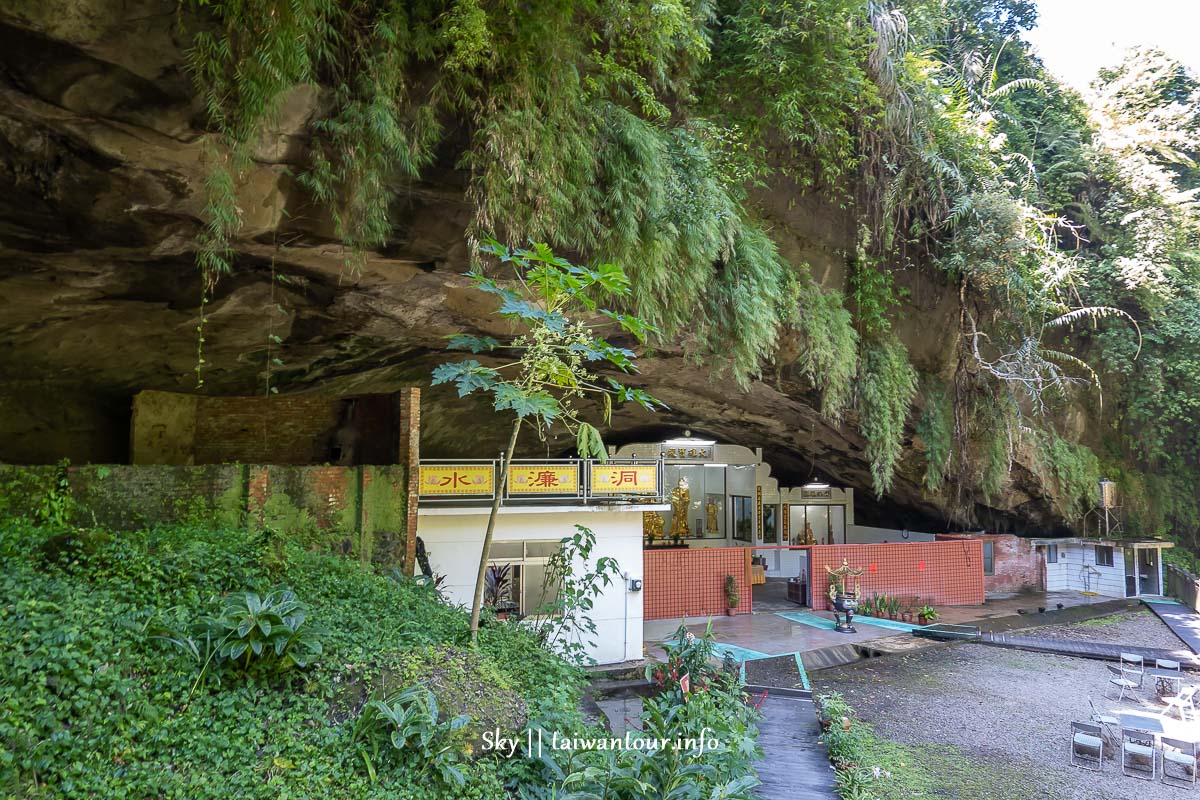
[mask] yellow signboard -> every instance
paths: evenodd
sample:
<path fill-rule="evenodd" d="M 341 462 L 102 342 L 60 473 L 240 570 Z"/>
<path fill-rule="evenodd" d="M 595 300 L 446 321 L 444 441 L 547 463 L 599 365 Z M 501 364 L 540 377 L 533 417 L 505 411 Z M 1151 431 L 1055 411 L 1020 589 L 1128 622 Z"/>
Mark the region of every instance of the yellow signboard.
<path fill-rule="evenodd" d="M 602 464 L 594 463 L 591 465 L 590 478 L 591 494 L 636 495 L 658 495 L 658 470 L 656 464 Z"/>
<path fill-rule="evenodd" d="M 494 467 L 489 464 L 446 464 L 442 465 L 420 466 L 419 481 L 420 485 L 419 494 L 423 496 L 437 495 L 452 496 L 492 496 L 494 485 Z"/>
<path fill-rule="evenodd" d="M 578 494 L 579 486 L 579 464 L 514 464 L 508 470 L 508 494 L 513 495 L 547 495 Z"/>

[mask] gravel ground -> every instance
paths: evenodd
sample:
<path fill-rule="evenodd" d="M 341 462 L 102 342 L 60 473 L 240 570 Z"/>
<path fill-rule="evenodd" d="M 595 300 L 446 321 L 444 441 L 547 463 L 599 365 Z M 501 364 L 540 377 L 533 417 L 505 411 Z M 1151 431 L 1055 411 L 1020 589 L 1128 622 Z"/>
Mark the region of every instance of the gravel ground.
<path fill-rule="evenodd" d="M 955 763 L 955 776 L 933 790 L 910 795 L 915 798 L 950 798 L 960 800 L 1179 800 L 1189 791 L 1122 776 L 1118 761 L 1106 761 L 1102 774 L 1071 767 L 1069 763 L 1069 722 L 1089 720 L 1089 697 L 1103 710 L 1118 706 L 1104 697 L 1109 675 L 1104 662 L 1017 651 L 963 643 L 822 671 L 813 676 L 816 691 L 835 690 L 842 692 L 863 720 L 874 725 L 878 735 L 902 743 L 930 763 Z M 1117 642 L 1136 646 L 1177 648 L 1180 644 L 1166 626 L 1148 611 L 1083 623 L 1031 629 L 1028 634 Z M 1156 711 L 1163 707 L 1148 699 L 1137 703 L 1126 701 L 1120 707 L 1133 711 L 1136 704 Z M 970 768 L 958 768 L 965 759 Z"/>
<path fill-rule="evenodd" d="M 793 655 L 753 660 L 745 662 L 747 683 L 769 687 L 803 688 L 802 680 Z"/>
<path fill-rule="evenodd" d="M 1188 652 L 1187 646 L 1149 610 L 1143 609 L 1135 612 L 1122 613 L 1070 625 L 1052 625 L 1029 630 L 1027 635 L 1053 638 L 1118 643 Z M 1027 631 L 1016 631 L 1023 634 Z"/>

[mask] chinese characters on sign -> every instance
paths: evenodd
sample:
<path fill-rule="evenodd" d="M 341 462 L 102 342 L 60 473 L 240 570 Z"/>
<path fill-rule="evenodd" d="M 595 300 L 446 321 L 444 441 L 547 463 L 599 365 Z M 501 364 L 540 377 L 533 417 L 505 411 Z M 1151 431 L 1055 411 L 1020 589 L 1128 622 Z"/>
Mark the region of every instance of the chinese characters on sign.
<path fill-rule="evenodd" d="M 419 475 L 420 495 L 425 496 L 437 495 L 480 496 L 492 496 L 494 484 L 494 469 L 492 465 L 461 465 L 445 465 L 421 466 Z"/>
<path fill-rule="evenodd" d="M 671 460 L 686 460 L 711 461 L 713 457 L 713 446 L 668 446 L 664 445 L 661 449 L 661 454 L 663 458 Z"/>
<path fill-rule="evenodd" d="M 579 485 L 579 466 L 575 464 L 515 464 L 509 468 L 508 485 L 508 494 L 513 495 L 564 495 L 573 495 L 578 493 Z"/>
<path fill-rule="evenodd" d="M 592 464 L 590 476 L 591 490 L 592 494 L 658 495 L 658 472 L 656 464 L 613 464 Z"/>

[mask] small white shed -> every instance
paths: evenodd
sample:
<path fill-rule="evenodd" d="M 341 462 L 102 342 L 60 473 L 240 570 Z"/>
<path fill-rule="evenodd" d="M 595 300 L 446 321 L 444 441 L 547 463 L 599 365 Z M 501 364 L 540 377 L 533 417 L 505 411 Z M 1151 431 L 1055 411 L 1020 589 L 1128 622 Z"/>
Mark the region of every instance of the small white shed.
<path fill-rule="evenodd" d="M 1033 544 L 1042 555 L 1045 573 L 1044 587 L 1046 591 L 1073 591 L 1088 592 L 1107 597 L 1131 597 L 1162 594 L 1164 585 L 1162 550 L 1174 547 L 1173 543 L 1156 540 L 1069 538 L 1033 539 Z"/>

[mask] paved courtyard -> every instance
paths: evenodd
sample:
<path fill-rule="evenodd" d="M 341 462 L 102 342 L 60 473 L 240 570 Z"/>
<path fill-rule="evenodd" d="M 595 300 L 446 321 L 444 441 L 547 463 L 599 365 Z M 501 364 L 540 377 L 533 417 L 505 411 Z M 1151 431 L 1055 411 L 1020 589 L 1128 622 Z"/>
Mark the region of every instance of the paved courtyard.
<path fill-rule="evenodd" d="M 904 630 L 876 625 L 870 617 L 855 616 L 856 633 L 846 634 L 822 627 L 814 627 L 818 619 L 831 623 L 834 617 L 833 612 L 815 611 L 785 601 L 784 582 L 771 582 L 754 588 L 754 613 L 727 617 L 712 617 L 711 622 L 716 640 L 729 648 L 740 659 L 800 653 L 810 670 L 820 667 L 820 650 L 888 639 L 889 648 L 924 645 Z M 1077 592 L 1038 592 L 988 599 L 982 606 L 939 607 L 940 622 L 955 624 L 986 624 L 990 621 L 1011 619 L 1021 625 L 1053 622 L 1061 604 L 1064 609 L 1112 602 L 1111 598 L 1087 596 Z M 671 638 L 680 625 L 681 619 L 646 621 L 643 634 L 646 658 L 663 658 L 662 642 Z M 699 634 L 709 622 L 708 617 L 686 618 L 688 628 Z M 779 614 L 797 615 L 813 624 L 804 624 Z M 1046 613 L 1038 613 L 1039 607 L 1048 609 Z"/>

